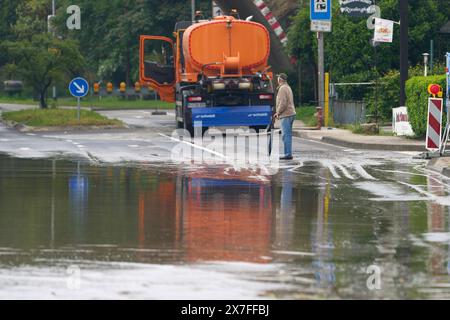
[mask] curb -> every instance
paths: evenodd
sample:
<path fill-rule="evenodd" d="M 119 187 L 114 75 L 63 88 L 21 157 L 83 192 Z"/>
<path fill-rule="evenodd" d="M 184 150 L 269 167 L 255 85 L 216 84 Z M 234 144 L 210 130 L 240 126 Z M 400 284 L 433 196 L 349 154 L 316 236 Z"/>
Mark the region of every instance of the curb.
<path fill-rule="evenodd" d="M 107 130 L 126 129 L 130 128 L 125 124 L 122 126 L 111 125 L 99 126 L 75 126 L 69 127 L 53 126 L 48 126 L 38 127 L 28 126 L 24 124 L 13 121 L 8 121 L 0 118 L 0 122 L 4 124 L 7 128 L 15 130 L 22 133 L 37 132 L 73 132 L 88 131 Z"/>
<path fill-rule="evenodd" d="M 89 107 L 85 107 L 92 111 L 96 111 L 94 112 L 101 111 L 135 111 L 137 110 L 148 111 L 167 112 L 165 113 L 176 109 L 165 109 L 147 108 L 143 108 L 135 107 L 137 108 L 132 107 L 128 108 L 109 108 Z"/>
<path fill-rule="evenodd" d="M 309 136 L 307 132 L 302 132 L 294 131 L 293 135 L 297 137 L 314 141 L 319 141 L 330 144 L 343 147 L 355 149 L 376 150 L 400 151 L 422 152 L 426 151 L 425 147 L 419 145 L 413 144 L 404 144 L 406 145 L 399 144 L 396 145 L 394 144 L 368 143 L 354 142 L 340 139 L 332 137 L 312 138 Z"/>

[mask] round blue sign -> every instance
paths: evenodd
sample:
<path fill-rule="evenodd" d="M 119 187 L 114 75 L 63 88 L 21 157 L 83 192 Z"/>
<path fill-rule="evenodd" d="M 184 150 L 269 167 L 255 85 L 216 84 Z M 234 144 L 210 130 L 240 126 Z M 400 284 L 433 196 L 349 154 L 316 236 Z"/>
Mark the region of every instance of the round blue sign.
<path fill-rule="evenodd" d="M 83 78 L 79 77 L 72 80 L 69 85 L 69 90 L 71 95 L 78 98 L 85 97 L 89 92 L 89 85 L 87 81 Z"/>

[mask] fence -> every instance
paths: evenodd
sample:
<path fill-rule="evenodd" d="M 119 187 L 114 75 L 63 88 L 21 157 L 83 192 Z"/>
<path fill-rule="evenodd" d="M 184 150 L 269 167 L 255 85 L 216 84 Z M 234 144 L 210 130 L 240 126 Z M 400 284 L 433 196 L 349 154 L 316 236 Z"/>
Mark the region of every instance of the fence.
<path fill-rule="evenodd" d="M 364 102 L 360 101 L 352 101 L 336 100 L 332 100 L 331 107 L 333 115 L 333 119 L 335 124 L 343 125 L 348 124 L 360 124 L 366 122 L 366 106 Z"/>

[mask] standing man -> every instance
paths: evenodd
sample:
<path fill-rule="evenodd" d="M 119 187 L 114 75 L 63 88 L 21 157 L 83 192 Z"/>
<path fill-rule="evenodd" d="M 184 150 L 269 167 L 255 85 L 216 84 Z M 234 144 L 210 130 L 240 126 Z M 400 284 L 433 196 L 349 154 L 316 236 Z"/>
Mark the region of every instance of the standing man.
<path fill-rule="evenodd" d="M 295 119 L 296 113 L 294 103 L 292 90 L 291 89 L 287 82 L 287 74 L 282 73 L 277 75 L 278 79 L 278 91 L 276 101 L 276 112 L 274 116 L 276 119 L 280 119 L 281 122 L 282 138 L 284 146 L 284 156 L 280 157 L 280 160 L 293 160 L 292 151 L 292 129 L 293 123 Z"/>

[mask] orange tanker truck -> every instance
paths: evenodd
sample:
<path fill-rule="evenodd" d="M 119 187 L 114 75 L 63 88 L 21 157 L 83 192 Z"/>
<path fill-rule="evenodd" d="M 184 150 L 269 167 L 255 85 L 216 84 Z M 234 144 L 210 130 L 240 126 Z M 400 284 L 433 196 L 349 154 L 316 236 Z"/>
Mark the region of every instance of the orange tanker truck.
<path fill-rule="evenodd" d="M 268 126 L 271 122 L 274 100 L 272 74 L 269 70 L 268 61 L 270 50 L 270 42 L 269 33 L 263 25 L 231 16 L 219 16 L 211 20 L 190 22 L 178 22 L 173 33 L 175 40 L 165 37 L 144 35 L 140 37 L 140 82 L 155 89 L 163 101 L 176 102 L 176 120 L 178 128 L 185 128 L 192 134 L 197 126 L 205 131 L 208 127 L 235 127 L 246 126 L 259 130 Z"/>

